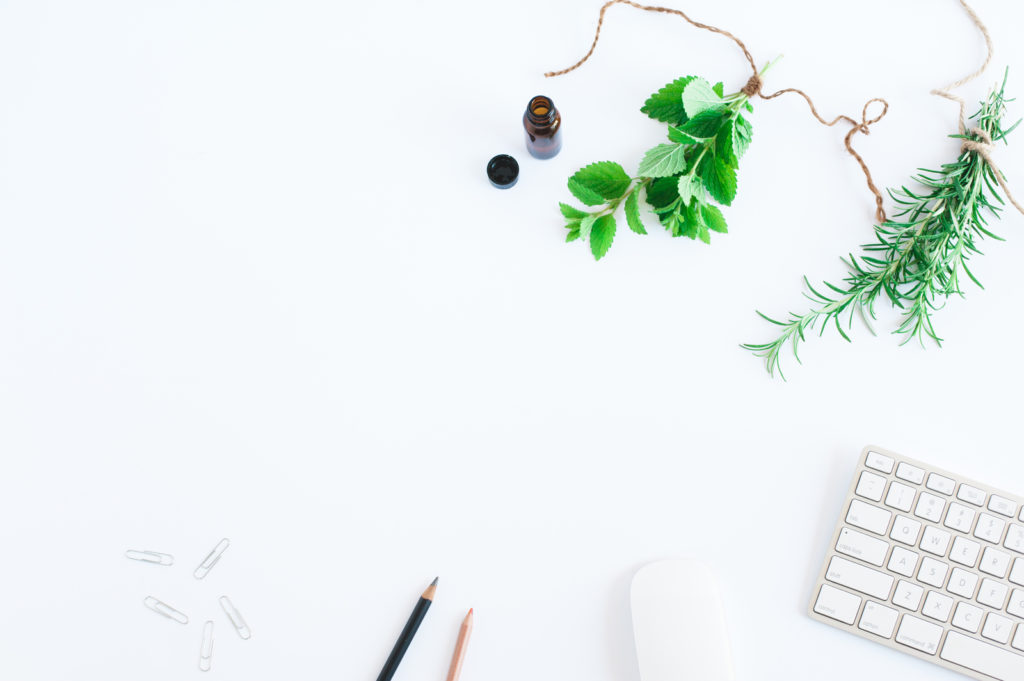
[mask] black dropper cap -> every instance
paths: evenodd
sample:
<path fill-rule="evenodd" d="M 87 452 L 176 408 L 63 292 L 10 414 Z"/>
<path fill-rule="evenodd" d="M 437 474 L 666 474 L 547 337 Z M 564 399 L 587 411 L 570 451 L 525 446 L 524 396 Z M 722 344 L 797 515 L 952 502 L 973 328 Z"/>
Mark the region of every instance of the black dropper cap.
<path fill-rule="evenodd" d="M 487 175 L 493 186 L 502 189 L 506 189 L 515 185 L 518 179 L 519 169 L 519 164 L 512 156 L 505 154 L 499 154 L 491 159 L 487 165 Z"/>

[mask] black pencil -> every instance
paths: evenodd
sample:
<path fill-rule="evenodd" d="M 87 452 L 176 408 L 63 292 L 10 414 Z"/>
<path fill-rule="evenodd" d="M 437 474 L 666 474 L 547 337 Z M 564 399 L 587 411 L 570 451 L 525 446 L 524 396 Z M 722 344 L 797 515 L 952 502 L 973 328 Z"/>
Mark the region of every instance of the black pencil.
<path fill-rule="evenodd" d="M 412 613 L 378 677 L 376 681 L 391 681 L 393 676 L 433 601 L 439 578 L 435 578 L 422 595 Z"/>

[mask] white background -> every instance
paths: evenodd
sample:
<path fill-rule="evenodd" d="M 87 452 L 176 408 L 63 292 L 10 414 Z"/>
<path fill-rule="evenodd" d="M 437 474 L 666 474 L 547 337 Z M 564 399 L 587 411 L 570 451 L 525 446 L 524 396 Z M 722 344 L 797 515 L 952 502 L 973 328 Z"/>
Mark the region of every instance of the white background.
<path fill-rule="evenodd" d="M 845 127 L 822 128 L 795 96 L 755 104 L 753 145 L 741 164 L 739 198 L 726 212 L 731 231 L 709 246 L 667 236 L 652 220 L 647 238 L 621 229 L 608 258 L 596 264 L 582 243 L 566 244 L 557 208 L 569 174 L 592 160 L 617 159 L 630 171 L 665 131 L 637 111 L 651 91 L 691 72 L 739 89 L 749 72 L 734 44 L 670 17 L 613 7 L 594 59 L 572 75 L 545 81 L 541 73 L 572 64 L 590 45 L 599 2 L 348 3 L 306 0 L 148 2 L 4 1 L 0 10 L 0 676 L 11 679 L 195 679 L 201 622 L 217 619 L 212 679 L 373 679 L 422 588 L 440 574 L 439 596 L 396 679 L 442 679 L 461 617 L 472 605 L 478 618 L 463 680 L 637 681 L 627 589 L 633 572 L 648 561 L 679 556 L 703 557 L 720 576 L 739 680 L 951 679 L 957 676 L 808 620 L 804 612 L 859 451 L 869 441 L 1020 493 L 1024 488 L 1020 435 L 1022 217 L 1007 213 L 974 269 L 986 284 L 936 315 L 945 348 L 898 347 L 894 315 L 884 311 L 877 339 L 860 327 L 851 346 L 831 333 L 808 342 L 787 383 L 772 379 L 738 343 L 769 338 L 771 328 L 753 313 L 802 309 L 801 277 L 841 278 L 839 257 L 871 238 L 872 204 L 859 169 L 841 148 Z M 736 32 L 762 64 L 784 52 L 765 88 L 805 88 L 826 115 L 853 114 L 873 95 L 889 98 L 892 114 L 856 143 L 884 187 L 956 156 L 954 105 L 927 93 L 980 64 L 984 44 L 954 0 L 741 3 L 687 0 L 691 16 Z M 977 0 L 998 47 L 994 69 L 963 91 L 973 105 L 1010 64 L 1009 93 L 1024 93 L 1020 5 Z M 530 95 L 550 94 L 564 115 L 565 148 L 555 160 L 535 161 L 524 150 L 520 119 Z M 487 158 L 504 151 L 520 158 L 522 179 L 511 191 L 494 190 L 483 173 Z M 237 640 L 215 605 L 229 593 L 253 627 L 252 641 Z M 1024 196 L 1024 141 L 1016 138 L 997 158 Z M 233 545 L 204 583 L 191 578 L 194 565 L 225 535 Z M 178 558 L 171 569 L 130 563 L 125 548 L 165 550 Z M 150 593 L 190 613 L 184 628 L 141 607 Z"/>

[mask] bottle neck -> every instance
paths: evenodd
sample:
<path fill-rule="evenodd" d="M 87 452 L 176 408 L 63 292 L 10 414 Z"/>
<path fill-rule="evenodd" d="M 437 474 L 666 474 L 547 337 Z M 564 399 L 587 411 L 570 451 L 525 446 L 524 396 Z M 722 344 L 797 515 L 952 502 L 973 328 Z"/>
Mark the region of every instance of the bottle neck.
<path fill-rule="evenodd" d="M 543 96 L 537 96 L 530 100 L 526 110 L 526 117 L 532 124 L 538 127 L 546 127 L 552 125 L 556 119 L 557 115 L 557 110 L 550 98 Z"/>

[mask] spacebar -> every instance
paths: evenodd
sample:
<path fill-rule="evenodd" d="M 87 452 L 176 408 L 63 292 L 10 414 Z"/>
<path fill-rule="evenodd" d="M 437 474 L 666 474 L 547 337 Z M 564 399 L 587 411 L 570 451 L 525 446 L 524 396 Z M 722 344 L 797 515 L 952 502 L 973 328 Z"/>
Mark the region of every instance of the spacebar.
<path fill-rule="evenodd" d="M 1006 650 L 968 637 L 951 630 L 947 635 L 940 657 L 945 660 L 1003 681 L 1014 681 L 1024 678 L 1024 656 L 1017 655 Z"/>

